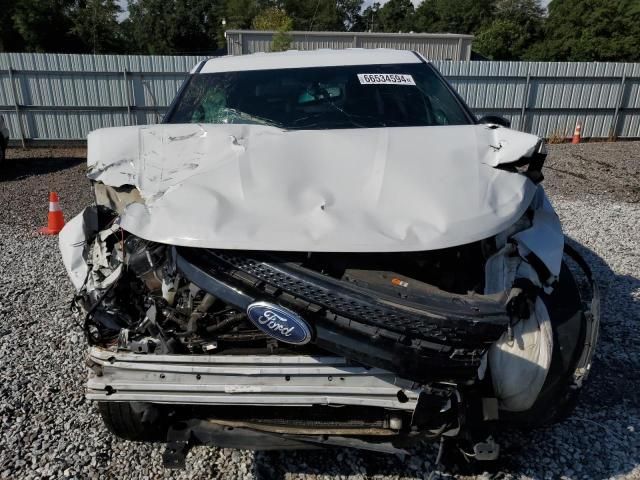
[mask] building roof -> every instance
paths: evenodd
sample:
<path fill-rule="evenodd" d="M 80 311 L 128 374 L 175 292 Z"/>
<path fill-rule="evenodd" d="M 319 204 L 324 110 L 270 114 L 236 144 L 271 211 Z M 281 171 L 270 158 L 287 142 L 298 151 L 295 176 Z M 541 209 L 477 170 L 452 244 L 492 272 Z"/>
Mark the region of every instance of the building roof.
<path fill-rule="evenodd" d="M 350 48 L 340 50 L 328 49 L 310 50 L 306 51 L 290 50 L 284 52 L 268 53 L 258 53 L 236 56 L 228 56 L 209 59 L 200 70 L 200 73 L 211 73 L 235 71 L 263 70 L 285 68 L 299 68 L 325 66 L 419 63 L 422 61 L 415 53 L 407 50 Z M 192 72 L 196 72 L 197 66 Z"/>
<path fill-rule="evenodd" d="M 428 39 L 455 38 L 474 39 L 474 35 L 451 33 L 435 33 L 413 32 L 394 33 L 378 32 L 347 32 L 325 31 L 289 31 L 288 34 L 294 36 L 301 35 L 307 37 L 325 37 L 327 36 L 336 37 L 334 36 L 351 38 L 355 37 L 372 38 L 409 38 Z M 272 30 L 241 30 L 231 29 L 224 32 L 227 34 L 247 34 L 251 35 L 258 34 L 275 34 L 279 32 Z"/>

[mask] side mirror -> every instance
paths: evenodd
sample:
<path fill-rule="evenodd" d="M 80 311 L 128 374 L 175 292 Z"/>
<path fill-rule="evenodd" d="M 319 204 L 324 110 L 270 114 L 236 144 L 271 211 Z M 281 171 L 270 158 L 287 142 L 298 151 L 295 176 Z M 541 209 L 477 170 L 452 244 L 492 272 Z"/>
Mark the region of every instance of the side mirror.
<path fill-rule="evenodd" d="M 484 124 L 494 124 L 502 126 L 506 128 L 511 128 L 511 122 L 505 118 L 501 116 L 495 115 L 487 115 L 480 118 L 479 123 Z"/>

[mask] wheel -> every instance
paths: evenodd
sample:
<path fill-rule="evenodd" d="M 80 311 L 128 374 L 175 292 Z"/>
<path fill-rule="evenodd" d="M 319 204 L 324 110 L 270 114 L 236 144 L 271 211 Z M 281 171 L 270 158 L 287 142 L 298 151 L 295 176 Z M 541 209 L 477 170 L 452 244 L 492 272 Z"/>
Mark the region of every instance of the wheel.
<path fill-rule="evenodd" d="M 6 146 L 2 144 L 1 139 L 0 142 L 0 164 L 4 163 L 6 156 Z"/>
<path fill-rule="evenodd" d="M 158 406 L 149 403 L 127 402 L 99 402 L 98 407 L 104 423 L 109 430 L 118 437 L 128 440 L 139 441 L 165 441 L 168 427 L 165 416 Z"/>
<path fill-rule="evenodd" d="M 554 343 L 550 368 L 541 392 L 531 408 L 522 412 L 501 412 L 501 418 L 509 423 L 528 428 L 534 428 L 555 423 L 562 420 L 571 414 L 576 404 L 579 390 L 574 384 L 573 377 L 584 349 L 588 327 L 578 286 L 568 266 L 563 262 L 558 284 L 551 295 L 543 295 L 542 298 L 548 310 L 552 326 Z"/>

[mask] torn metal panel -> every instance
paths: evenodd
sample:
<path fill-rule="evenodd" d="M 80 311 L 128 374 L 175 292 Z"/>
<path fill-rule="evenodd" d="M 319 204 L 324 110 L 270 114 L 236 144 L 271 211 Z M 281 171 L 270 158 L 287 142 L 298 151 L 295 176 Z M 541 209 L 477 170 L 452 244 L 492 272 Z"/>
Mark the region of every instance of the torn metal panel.
<path fill-rule="evenodd" d="M 145 239 L 171 244 L 210 248 L 302 251 L 415 251 L 448 247 L 485 239 L 507 228 L 524 213 L 537 189 L 526 176 L 491 167 L 531 154 L 540 140 L 534 136 L 502 128 L 490 129 L 483 125 L 332 130 L 310 130 L 288 131 L 262 125 L 189 125 L 129 127 L 99 130 L 88 135 L 89 177 L 113 187 L 134 185 L 139 191 L 144 203 L 132 202 L 122 212 L 121 226 L 126 230 Z"/>
<path fill-rule="evenodd" d="M 138 190 L 134 186 L 112 187 L 99 182 L 94 182 L 94 193 L 97 204 L 105 206 L 114 211 L 119 213 L 123 212 L 126 206 L 132 203 L 143 203 L 143 201 Z"/>
<path fill-rule="evenodd" d="M 88 207 L 80 214 L 75 217 L 67 223 L 59 235 L 59 246 L 64 266 L 76 290 L 80 290 L 86 282 L 89 275 L 89 266 L 86 259 L 87 241 L 95 236 L 98 230 L 98 220 L 96 211 L 96 207 Z"/>
<path fill-rule="evenodd" d="M 550 368 L 553 348 L 553 334 L 548 311 L 541 298 L 537 297 L 529 307 L 530 315 L 526 318 L 521 318 L 490 347 L 487 359 L 491 369 L 493 387 L 500 404 L 501 409 L 514 412 L 525 411 L 533 406 L 541 391 Z M 563 257 L 564 237 L 560 222 L 542 188 L 539 187 L 530 206 L 530 214 L 509 229 L 503 239 L 505 243 L 501 250 L 487 260 L 485 268 L 485 295 L 510 290 L 516 281 L 523 278 L 539 289 L 549 284 L 549 279 L 541 278 L 539 273 L 529 262 L 531 253 L 542 262 L 555 279 L 559 275 Z M 484 364 L 480 371 L 480 377 L 484 376 Z"/>
<path fill-rule="evenodd" d="M 543 189 L 540 186 L 530 206 L 534 213 L 531 227 L 513 235 L 513 239 L 517 242 L 520 255 L 525 258 L 531 253 L 542 261 L 553 277 L 557 278 L 560 272 L 564 247 L 564 235 L 560 221 Z M 548 279 L 542 278 L 543 282 Z"/>

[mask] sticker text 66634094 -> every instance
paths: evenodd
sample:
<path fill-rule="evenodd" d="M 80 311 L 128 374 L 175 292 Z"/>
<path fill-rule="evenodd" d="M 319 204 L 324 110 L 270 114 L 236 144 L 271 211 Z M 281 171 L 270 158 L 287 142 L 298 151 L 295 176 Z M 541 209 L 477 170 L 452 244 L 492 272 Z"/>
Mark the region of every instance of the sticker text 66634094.
<path fill-rule="evenodd" d="M 374 73 L 366 73 L 362 74 L 357 74 L 358 78 L 361 84 L 375 84 L 398 85 L 415 85 L 415 82 L 412 76 L 407 74 L 396 74 Z"/>

